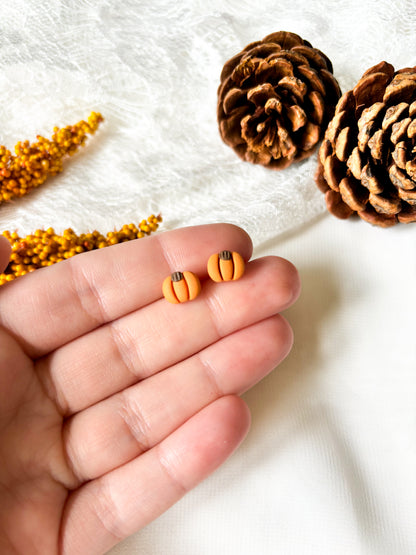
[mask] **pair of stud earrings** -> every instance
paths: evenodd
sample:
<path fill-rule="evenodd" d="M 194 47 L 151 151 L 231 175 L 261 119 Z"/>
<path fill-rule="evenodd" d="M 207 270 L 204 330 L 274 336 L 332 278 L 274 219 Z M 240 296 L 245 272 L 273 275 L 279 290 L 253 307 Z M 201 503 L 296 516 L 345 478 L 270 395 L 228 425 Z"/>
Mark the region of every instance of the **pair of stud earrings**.
<path fill-rule="evenodd" d="M 163 281 L 162 290 L 164 297 L 171 303 L 176 304 L 192 300 L 196 298 L 201 291 L 201 284 L 197 275 L 189 271 L 176 271 L 169 276 Z M 233 281 L 238 279 L 244 274 L 245 268 L 245 264 L 242 257 L 239 253 L 226 250 L 211 255 L 207 264 L 207 271 L 209 276 L 214 282 Z"/>

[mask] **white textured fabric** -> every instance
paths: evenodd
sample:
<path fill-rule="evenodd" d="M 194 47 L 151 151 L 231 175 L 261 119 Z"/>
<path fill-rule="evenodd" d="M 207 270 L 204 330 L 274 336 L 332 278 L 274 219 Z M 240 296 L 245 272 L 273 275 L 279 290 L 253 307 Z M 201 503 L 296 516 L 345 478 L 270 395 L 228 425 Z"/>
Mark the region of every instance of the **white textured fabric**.
<path fill-rule="evenodd" d="M 13 0 L 0 7 L 0 143 L 12 148 L 19 139 L 35 140 L 36 134 L 50 135 L 54 127 L 77 122 L 96 109 L 106 120 L 80 153 L 65 163 L 65 171 L 28 196 L 0 208 L 0 227 L 28 233 L 39 227 L 72 228 L 79 232 L 97 229 L 104 232 L 160 211 L 164 218 L 163 229 L 215 221 L 229 221 L 243 226 L 252 234 L 258 255 L 272 253 L 286 256 L 299 266 L 303 283 L 302 299 L 287 314 L 296 334 L 294 351 L 280 369 L 245 396 L 254 416 L 250 437 L 226 465 L 156 522 L 112 551 L 113 555 L 414 555 L 416 551 L 416 422 L 415 277 L 416 227 L 406 226 L 381 231 L 361 222 L 341 222 L 326 214 L 322 195 L 313 183 L 316 155 L 279 173 L 240 161 L 218 136 L 216 117 L 216 96 L 222 64 L 249 43 L 277 30 L 295 31 L 329 56 L 343 92 L 352 87 L 366 69 L 384 59 L 398 68 L 416 64 L 416 8 L 413 0 L 288 0 L 253 2 L 244 0 L 120 1 L 112 0 Z"/>
<path fill-rule="evenodd" d="M 319 0 L 263 1 L 260 8 L 254 1 L 187 0 L 176 3 L 166 0 L 145 1 L 39 0 L 15 0 L 3 3 L 0 12 L 0 140 L 10 148 L 20 139 L 35 140 L 37 133 L 49 136 L 55 125 L 63 126 L 87 117 L 91 109 L 102 112 L 107 121 L 82 153 L 65 164 L 65 172 L 25 199 L 1 208 L 1 225 L 28 232 L 49 224 L 59 230 L 68 226 L 83 232 L 85 228 L 105 231 L 160 210 L 165 218 L 165 228 L 210 221 L 230 221 L 244 226 L 260 241 L 307 221 L 324 210 L 323 198 L 312 182 L 317 156 L 279 173 L 240 161 L 219 137 L 216 120 L 216 95 L 222 64 L 248 44 L 278 29 L 296 32 L 326 53 L 333 62 L 335 74 L 344 90 L 351 87 L 366 68 L 385 58 L 399 68 L 414 62 L 416 17 L 412 1 L 378 2 Z"/>

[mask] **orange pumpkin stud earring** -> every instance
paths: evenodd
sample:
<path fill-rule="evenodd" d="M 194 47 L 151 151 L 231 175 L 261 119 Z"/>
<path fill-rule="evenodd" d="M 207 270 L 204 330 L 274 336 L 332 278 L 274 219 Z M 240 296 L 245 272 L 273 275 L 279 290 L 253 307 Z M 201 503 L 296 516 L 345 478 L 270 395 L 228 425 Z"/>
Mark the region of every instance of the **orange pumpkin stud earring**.
<path fill-rule="evenodd" d="M 162 291 L 165 299 L 174 304 L 181 303 L 195 299 L 199 294 L 201 290 L 201 286 L 199 278 L 194 273 L 187 271 L 182 272 L 176 271 L 164 279 L 162 286 Z"/>
<path fill-rule="evenodd" d="M 245 264 L 243 258 L 239 253 L 225 250 L 218 253 L 211 255 L 207 264 L 207 270 L 210 277 L 213 281 L 217 282 L 237 280 L 244 274 L 245 268 Z"/>

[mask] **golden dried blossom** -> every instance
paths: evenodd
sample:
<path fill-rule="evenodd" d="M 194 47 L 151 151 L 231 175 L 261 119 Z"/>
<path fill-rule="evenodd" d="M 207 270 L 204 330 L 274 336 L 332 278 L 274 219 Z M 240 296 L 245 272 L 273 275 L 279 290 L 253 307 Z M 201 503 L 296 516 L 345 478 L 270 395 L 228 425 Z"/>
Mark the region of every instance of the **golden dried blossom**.
<path fill-rule="evenodd" d="M 63 168 L 63 157 L 73 155 L 85 142 L 88 134 L 94 134 L 103 118 L 100 113 L 92 112 L 86 121 L 82 120 L 75 124 L 62 128 L 55 127 L 51 139 L 37 135 L 37 142 L 31 143 L 29 141 L 17 142 L 14 155 L 4 146 L 0 146 L 0 204 L 16 197 L 22 197 L 45 182 L 48 176 L 52 176 L 61 172 Z"/>
<path fill-rule="evenodd" d="M 45 230 L 38 229 L 34 233 L 24 237 L 20 237 L 17 232 L 4 231 L 3 235 L 8 239 L 12 247 L 10 261 L 4 273 L 0 274 L 0 285 L 40 268 L 49 266 L 72 257 L 78 254 L 132 240 L 146 236 L 157 230 L 159 224 L 162 220 L 161 216 L 150 215 L 146 220 L 142 220 L 138 225 L 132 224 L 123 225 L 120 230 L 112 231 L 104 235 L 98 231 L 78 235 L 70 228 L 66 229 L 62 235 L 57 235 L 52 227 Z"/>

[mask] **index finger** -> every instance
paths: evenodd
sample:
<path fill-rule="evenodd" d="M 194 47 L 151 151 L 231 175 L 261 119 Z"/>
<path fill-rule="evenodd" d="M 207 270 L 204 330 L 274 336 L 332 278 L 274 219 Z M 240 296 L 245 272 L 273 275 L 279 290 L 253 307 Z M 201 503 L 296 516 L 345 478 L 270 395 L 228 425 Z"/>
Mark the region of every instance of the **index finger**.
<path fill-rule="evenodd" d="M 164 278 L 175 271 L 189 270 L 202 277 L 206 274 L 206 264 L 210 255 L 221 250 L 233 250 L 239 252 L 245 260 L 250 258 L 252 251 L 252 243 L 246 232 L 232 224 L 211 224 L 158 233 L 154 235 L 83 254 L 50 267 L 41 269 L 0 287 L 0 324 L 17 338 L 30 356 L 37 358 L 90 331 L 154 301 L 162 296 L 161 287 Z"/>

